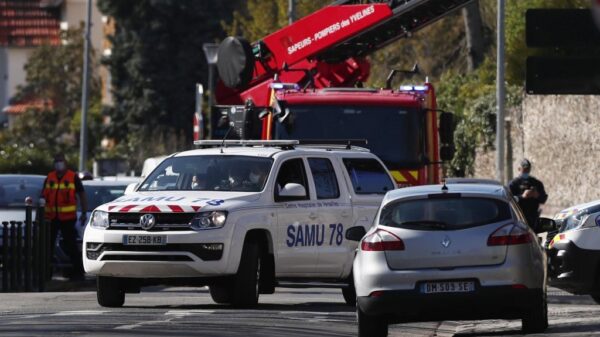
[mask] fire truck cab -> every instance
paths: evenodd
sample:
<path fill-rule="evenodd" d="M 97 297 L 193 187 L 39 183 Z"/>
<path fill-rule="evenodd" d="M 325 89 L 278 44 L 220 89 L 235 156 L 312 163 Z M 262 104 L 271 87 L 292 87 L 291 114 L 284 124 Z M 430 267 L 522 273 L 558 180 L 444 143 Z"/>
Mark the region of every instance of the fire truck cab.
<path fill-rule="evenodd" d="M 211 119 L 212 139 L 232 138 L 245 139 L 313 139 L 326 140 L 355 138 L 368 140 L 366 147 L 382 159 L 400 187 L 440 182 L 440 162 L 453 157 L 453 125 L 452 114 L 437 110 L 434 88 L 431 84 L 392 86 L 393 70 L 384 89 L 362 87 L 369 77 L 370 66 L 366 57 L 371 53 L 431 23 L 466 4 L 469 0 L 431 0 L 382 1 L 340 0 L 252 44 L 241 38 L 229 37 L 220 44 L 218 56 L 219 82 L 215 93 L 218 104 Z"/>

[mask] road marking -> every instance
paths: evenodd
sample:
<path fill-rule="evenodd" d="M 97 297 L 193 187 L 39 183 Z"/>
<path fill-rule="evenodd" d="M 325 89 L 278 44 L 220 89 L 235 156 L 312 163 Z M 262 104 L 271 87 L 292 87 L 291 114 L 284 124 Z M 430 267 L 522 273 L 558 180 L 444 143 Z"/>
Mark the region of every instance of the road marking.
<path fill-rule="evenodd" d="M 165 320 L 161 320 L 145 322 L 141 322 L 134 324 L 117 326 L 113 329 L 122 330 L 130 330 L 141 327 L 147 325 L 165 324 L 169 323 L 177 317 L 172 317 Z"/>
<path fill-rule="evenodd" d="M 58 312 L 53 314 L 53 316 L 79 316 L 96 315 L 100 315 L 105 313 L 109 311 L 93 310 L 80 310 L 78 311 L 64 311 Z"/>
<path fill-rule="evenodd" d="M 193 315 L 199 315 L 206 314 L 204 315 L 212 314 L 216 311 L 213 310 L 191 309 L 193 310 L 171 310 L 166 312 L 165 315 L 169 315 L 179 317 L 183 317 Z"/>

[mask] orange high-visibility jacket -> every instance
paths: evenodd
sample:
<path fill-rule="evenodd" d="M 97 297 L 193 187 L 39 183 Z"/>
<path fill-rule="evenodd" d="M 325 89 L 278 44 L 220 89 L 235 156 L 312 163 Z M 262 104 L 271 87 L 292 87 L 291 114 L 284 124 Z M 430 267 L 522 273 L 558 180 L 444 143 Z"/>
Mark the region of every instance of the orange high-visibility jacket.
<path fill-rule="evenodd" d="M 72 220 L 76 219 L 76 213 L 77 203 L 76 199 L 75 172 L 68 169 L 60 180 L 55 171 L 50 172 L 47 177 L 43 192 L 43 195 L 46 201 L 45 212 L 45 219 L 57 219 L 61 221 Z"/>

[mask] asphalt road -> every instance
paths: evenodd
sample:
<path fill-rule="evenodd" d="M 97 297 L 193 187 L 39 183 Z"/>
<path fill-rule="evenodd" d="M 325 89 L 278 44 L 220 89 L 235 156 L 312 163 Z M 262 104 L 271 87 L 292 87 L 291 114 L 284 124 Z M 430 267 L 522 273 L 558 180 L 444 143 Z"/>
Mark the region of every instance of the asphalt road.
<path fill-rule="evenodd" d="M 279 289 L 275 295 L 261 295 L 261 306 L 252 310 L 238 310 L 214 304 L 205 288 L 150 288 L 140 294 L 128 294 L 124 308 L 115 309 L 102 308 L 96 304 L 95 292 L 0 293 L 0 336 L 222 336 L 275 336 L 279 337 L 306 336 L 356 336 L 356 327 L 353 309 L 344 305 L 340 291 L 336 289 Z M 587 296 L 574 296 L 552 289 L 549 294 L 550 328 L 543 336 L 600 336 L 600 307 Z M 520 321 L 491 320 L 460 322 L 451 321 L 395 325 L 390 328 L 390 336 L 520 336 Z"/>

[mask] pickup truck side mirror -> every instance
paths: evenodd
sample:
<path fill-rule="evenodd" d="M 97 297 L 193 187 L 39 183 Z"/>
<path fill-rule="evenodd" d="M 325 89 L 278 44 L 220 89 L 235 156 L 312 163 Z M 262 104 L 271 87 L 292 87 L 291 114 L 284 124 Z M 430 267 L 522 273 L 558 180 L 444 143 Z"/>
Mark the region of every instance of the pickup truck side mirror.
<path fill-rule="evenodd" d="M 556 223 L 553 219 L 545 218 L 539 218 L 537 222 L 536 231 L 536 233 L 540 233 L 556 231 L 558 227 Z"/>
<path fill-rule="evenodd" d="M 127 186 L 124 192 L 124 195 L 129 195 L 133 193 L 138 188 L 139 184 L 140 183 L 132 183 L 128 185 Z"/>
<path fill-rule="evenodd" d="M 347 229 L 345 234 L 345 238 L 348 240 L 353 241 L 360 241 L 366 234 L 366 230 L 361 226 L 356 226 Z"/>
<path fill-rule="evenodd" d="M 279 192 L 279 197 L 296 198 L 305 197 L 306 195 L 306 189 L 302 185 L 295 183 L 287 183 Z"/>

